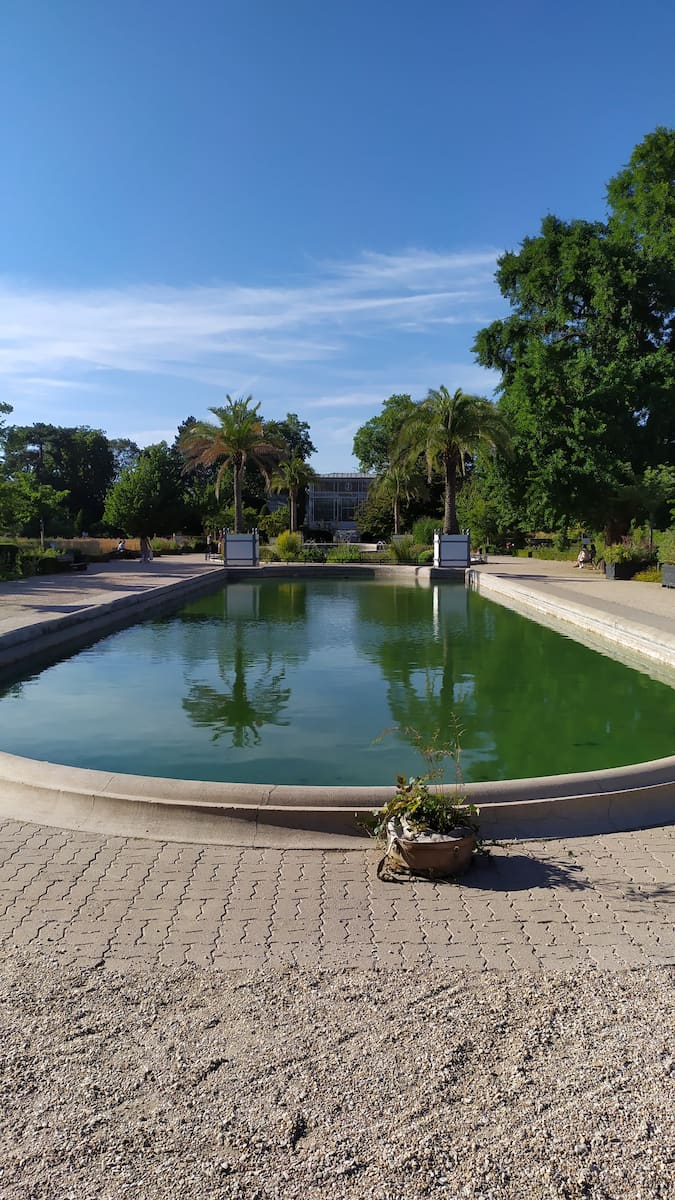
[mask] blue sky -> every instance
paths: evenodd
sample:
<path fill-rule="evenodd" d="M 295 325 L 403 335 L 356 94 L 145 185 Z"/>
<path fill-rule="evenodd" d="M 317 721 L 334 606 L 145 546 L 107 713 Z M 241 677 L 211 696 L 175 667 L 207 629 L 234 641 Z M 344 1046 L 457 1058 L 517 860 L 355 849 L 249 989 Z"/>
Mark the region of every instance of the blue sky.
<path fill-rule="evenodd" d="M 354 469 L 352 434 L 393 391 L 420 397 L 441 384 L 491 395 L 497 379 L 475 365 L 470 349 L 477 329 L 505 311 L 493 279 L 497 255 L 537 232 L 542 216 L 603 218 L 605 186 L 650 129 L 675 123 L 675 7 L 670 0 L 571 0 L 562 6 L 514 0 L 194 0 L 2 0 L 0 50 L 0 398 L 14 405 L 14 423 L 86 424 L 145 443 L 173 438 L 178 423 L 231 395 L 252 393 L 269 419 L 294 411 L 310 422 L 318 470 Z"/>

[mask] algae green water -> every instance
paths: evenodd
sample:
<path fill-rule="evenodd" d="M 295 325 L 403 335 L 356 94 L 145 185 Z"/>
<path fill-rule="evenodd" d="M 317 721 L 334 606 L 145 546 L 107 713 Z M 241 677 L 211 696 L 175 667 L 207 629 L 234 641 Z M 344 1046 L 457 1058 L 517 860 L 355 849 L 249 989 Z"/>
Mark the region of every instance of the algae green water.
<path fill-rule="evenodd" d="M 672 754 L 675 744 L 675 692 L 665 684 L 635 671 L 456 585 L 427 586 L 314 580 L 238 583 L 185 606 L 173 616 L 133 626 L 4 689 L 0 703 L 0 748 L 10 752 L 77 766 L 147 775 L 248 782 L 335 785 L 392 783 L 397 773 L 412 774 L 424 769 L 410 729 L 428 743 L 437 731 L 451 732 L 453 713 L 463 727 L 461 768 L 467 782 L 620 766 Z"/>

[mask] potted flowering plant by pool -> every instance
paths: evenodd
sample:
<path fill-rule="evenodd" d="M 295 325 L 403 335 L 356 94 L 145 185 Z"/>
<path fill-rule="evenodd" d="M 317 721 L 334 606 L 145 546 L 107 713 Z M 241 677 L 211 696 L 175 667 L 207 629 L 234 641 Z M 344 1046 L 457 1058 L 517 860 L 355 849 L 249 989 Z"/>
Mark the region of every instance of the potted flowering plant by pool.
<path fill-rule="evenodd" d="M 418 731 L 408 730 L 431 767 L 426 773 L 407 778 L 398 774 L 394 795 L 373 813 L 366 825 L 373 836 L 386 843 L 385 854 L 378 866 L 378 876 L 385 878 L 388 872 L 406 871 L 431 877 L 445 877 L 459 873 L 468 866 L 479 843 L 478 808 L 462 793 L 461 786 L 459 731 L 456 726 L 454 743 L 440 745 L 436 735 L 430 747 L 421 748 Z M 454 761 L 456 780 L 450 791 L 439 790 L 440 760 L 449 757 Z"/>

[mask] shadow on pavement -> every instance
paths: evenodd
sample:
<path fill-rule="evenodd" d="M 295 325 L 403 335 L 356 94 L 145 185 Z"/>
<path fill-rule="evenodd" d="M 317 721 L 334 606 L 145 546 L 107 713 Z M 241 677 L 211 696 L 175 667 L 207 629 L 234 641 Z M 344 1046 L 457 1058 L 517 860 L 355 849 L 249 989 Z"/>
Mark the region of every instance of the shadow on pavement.
<path fill-rule="evenodd" d="M 581 890 L 589 886 L 582 867 L 574 863 L 565 863 L 540 860 L 520 853 L 508 853 L 495 858 L 488 854 L 479 854 L 466 874 L 458 878 L 463 889 L 478 889 L 496 892 L 517 892 L 538 889 L 562 888 L 568 890 Z M 449 879 L 436 882 L 453 885 L 453 880 Z"/>

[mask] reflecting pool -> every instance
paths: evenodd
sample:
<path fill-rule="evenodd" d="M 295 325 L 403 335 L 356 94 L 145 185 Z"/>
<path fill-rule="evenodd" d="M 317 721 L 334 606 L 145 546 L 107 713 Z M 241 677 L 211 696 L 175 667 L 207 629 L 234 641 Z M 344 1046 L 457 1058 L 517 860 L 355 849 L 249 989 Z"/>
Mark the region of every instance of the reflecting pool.
<path fill-rule="evenodd" d="M 0 750 L 71 765 L 138 774 L 239 782 L 339 785 L 391 783 L 397 773 L 420 773 L 425 765 L 415 747 L 415 731 L 426 744 L 438 730 L 451 733 L 453 714 L 463 729 L 461 767 L 466 782 L 623 766 L 674 752 L 675 707 L 673 689 L 457 585 L 423 586 L 330 580 L 237 582 L 187 605 L 175 614 L 128 628 L 34 674 L 24 675 L 0 693 Z"/>

